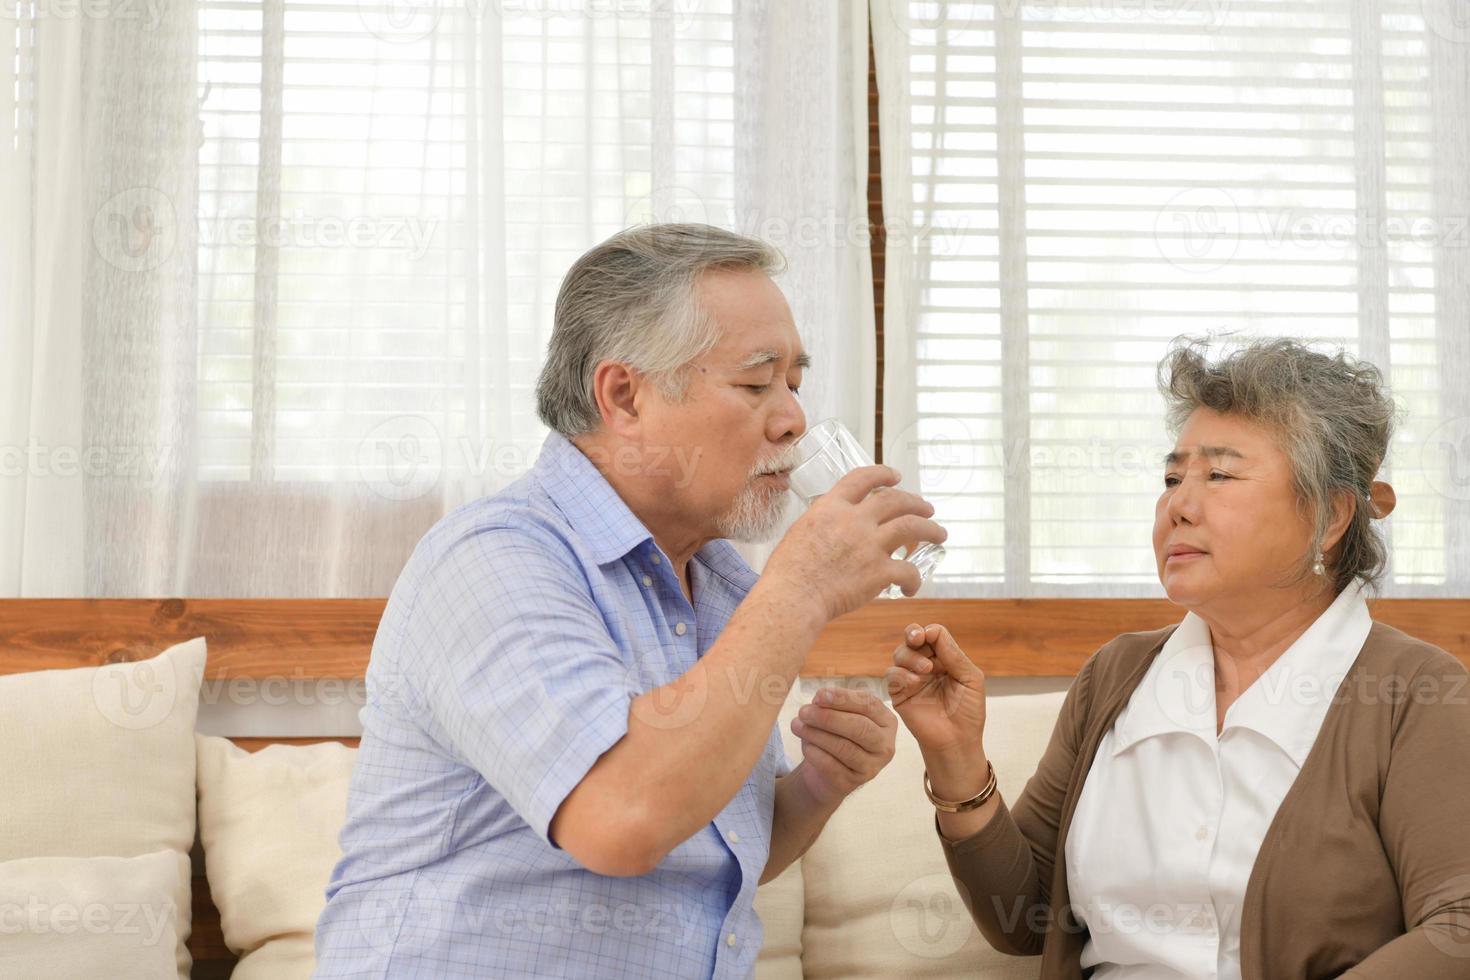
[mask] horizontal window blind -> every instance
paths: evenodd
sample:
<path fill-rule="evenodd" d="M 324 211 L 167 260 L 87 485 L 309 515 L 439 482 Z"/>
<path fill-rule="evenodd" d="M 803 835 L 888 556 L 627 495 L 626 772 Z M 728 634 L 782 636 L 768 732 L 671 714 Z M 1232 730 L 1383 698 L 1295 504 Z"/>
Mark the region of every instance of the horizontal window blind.
<path fill-rule="evenodd" d="M 1429 591 L 1446 583 L 1443 461 L 1431 436 L 1441 422 L 1439 351 L 1444 331 L 1467 327 L 1436 321 L 1435 249 L 1466 247 L 1464 217 L 1437 215 L 1432 197 L 1428 28 L 1416 3 L 1270 2 L 1143 4 L 1102 2 L 1016 3 L 898 3 L 908 56 L 901 98 L 907 109 L 913 227 L 919 230 L 913 310 L 920 481 L 951 533 L 940 587 L 957 594 L 1157 593 L 1150 534 L 1168 440 L 1154 366 L 1176 335 L 1212 332 L 1298 337 L 1367 357 L 1382 368 L 1407 417 L 1385 469 L 1400 498 L 1391 526 L 1392 590 Z"/>
<path fill-rule="evenodd" d="M 200 476 L 215 481 L 296 482 L 363 479 L 390 492 L 414 459 L 434 455 L 434 470 L 494 484 L 525 470 L 545 433 L 534 413 L 534 391 L 560 278 L 580 252 L 625 226 L 656 219 L 710 220 L 733 211 L 733 12 L 730 2 L 565 9 L 556 4 L 454 5 L 284 0 L 200 0 L 199 12 L 203 137 L 199 155 Z"/>

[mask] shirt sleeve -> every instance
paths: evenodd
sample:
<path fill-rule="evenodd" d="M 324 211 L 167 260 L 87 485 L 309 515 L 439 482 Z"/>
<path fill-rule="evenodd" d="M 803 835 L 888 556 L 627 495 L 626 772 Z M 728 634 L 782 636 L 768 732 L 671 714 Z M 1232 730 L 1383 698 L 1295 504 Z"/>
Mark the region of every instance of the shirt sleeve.
<path fill-rule="evenodd" d="M 1037 770 L 1011 808 L 1002 799 L 989 822 L 973 836 L 953 843 L 942 836 L 936 815 L 935 824 L 952 876 L 981 933 L 996 950 L 1012 955 L 1040 955 L 1048 926 L 1051 883 L 1057 855 L 1060 820 L 1070 779 L 1076 763 L 1085 715 L 1081 705 L 1097 654 L 1082 667 L 1067 693 Z"/>
<path fill-rule="evenodd" d="M 772 728 L 771 741 L 773 745 L 775 777 L 779 779 L 791 773 L 794 769 L 787 755 L 779 726 Z"/>
<path fill-rule="evenodd" d="M 1385 851 L 1398 882 L 1406 932 L 1380 948 L 1342 976 L 1354 980 L 1394 980 L 1406 977 L 1434 980 L 1470 977 L 1470 846 L 1466 846 L 1466 817 L 1470 806 L 1470 672 L 1446 653 L 1419 670 L 1408 684 L 1392 738 L 1389 764 L 1382 791 L 1378 825 Z"/>
<path fill-rule="evenodd" d="M 415 653 L 412 673 L 429 724 L 463 762 L 478 771 L 538 836 L 554 847 L 548 828 L 557 809 L 601 756 L 627 734 L 631 704 L 637 693 L 627 662 L 608 631 L 579 562 L 564 541 L 537 529 L 479 529 L 453 543 L 425 577 L 405 631 Z"/>

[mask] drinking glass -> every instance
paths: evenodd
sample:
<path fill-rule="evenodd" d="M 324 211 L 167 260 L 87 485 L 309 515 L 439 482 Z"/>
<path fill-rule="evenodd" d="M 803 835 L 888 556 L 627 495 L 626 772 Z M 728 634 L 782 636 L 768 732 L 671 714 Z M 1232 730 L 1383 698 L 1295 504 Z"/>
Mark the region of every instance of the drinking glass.
<path fill-rule="evenodd" d="M 838 419 L 828 419 L 811 427 L 796 444 L 796 464 L 789 474 L 789 487 L 809 507 L 817 497 L 830 490 L 849 471 L 874 464 L 863 447 Z M 909 561 L 919 568 L 922 582 L 927 583 L 945 555 L 945 549 L 937 543 L 916 541 L 893 552 L 893 558 Z M 886 598 L 901 598 L 903 594 L 899 585 L 892 584 L 879 594 Z"/>

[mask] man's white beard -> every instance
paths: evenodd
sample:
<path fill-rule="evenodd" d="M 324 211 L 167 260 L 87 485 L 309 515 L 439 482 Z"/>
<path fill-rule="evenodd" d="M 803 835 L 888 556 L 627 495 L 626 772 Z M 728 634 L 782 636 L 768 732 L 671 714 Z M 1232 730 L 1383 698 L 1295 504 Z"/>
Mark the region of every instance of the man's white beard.
<path fill-rule="evenodd" d="M 787 492 L 773 483 L 763 484 L 757 479 L 751 479 L 740 492 L 725 513 L 717 519 L 716 525 L 722 537 L 745 543 L 763 543 L 774 537 L 783 522 L 787 497 Z"/>

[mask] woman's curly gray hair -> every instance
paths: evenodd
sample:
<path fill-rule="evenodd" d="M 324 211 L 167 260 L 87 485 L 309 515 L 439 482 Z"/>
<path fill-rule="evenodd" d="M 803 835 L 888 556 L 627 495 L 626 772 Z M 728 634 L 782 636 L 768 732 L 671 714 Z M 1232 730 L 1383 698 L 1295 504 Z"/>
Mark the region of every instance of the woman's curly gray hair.
<path fill-rule="evenodd" d="M 1305 581 L 1331 522 L 1333 495 L 1346 489 L 1355 499 L 1354 513 L 1340 541 L 1323 559 L 1335 594 L 1356 579 L 1376 590 L 1387 565 L 1387 542 L 1373 526 L 1372 485 L 1387 452 L 1398 415 L 1379 368 L 1339 351 L 1329 355 L 1289 338 L 1263 339 L 1241 344 L 1211 363 L 1212 338 L 1180 337 L 1158 365 L 1158 386 L 1167 403 L 1167 427 L 1175 438 L 1191 414 L 1200 407 L 1248 419 L 1273 431 L 1289 460 L 1300 512 L 1314 524 L 1312 541 L 1299 570 L 1298 581 Z"/>

